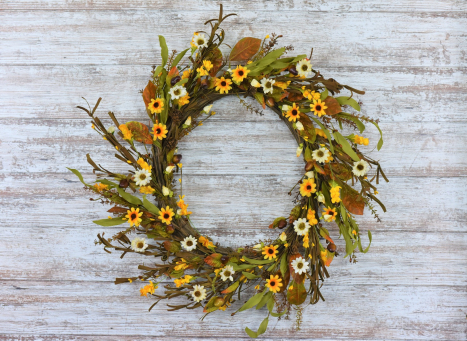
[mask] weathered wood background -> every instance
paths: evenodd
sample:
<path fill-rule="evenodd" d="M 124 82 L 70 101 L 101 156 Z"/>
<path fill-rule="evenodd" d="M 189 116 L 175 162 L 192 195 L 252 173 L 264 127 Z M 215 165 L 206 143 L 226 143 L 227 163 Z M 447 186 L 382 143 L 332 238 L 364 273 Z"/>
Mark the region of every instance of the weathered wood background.
<path fill-rule="evenodd" d="M 201 311 L 166 312 L 164 304 L 147 313 L 151 300 L 139 296 L 139 284 L 114 286 L 113 278 L 138 274 L 136 267 L 141 258 L 130 254 L 122 260 L 115 253 L 109 255 L 93 243 L 97 232 L 112 233 L 116 229 L 97 227 L 90 220 L 105 216 L 106 207 L 90 202 L 80 183 L 65 167 L 81 169 L 88 180 L 93 179 L 84 154 L 90 152 L 95 160 L 108 167 L 121 167 L 112 157 L 113 151 L 91 130 L 88 118 L 74 106 L 82 104 L 81 95 L 93 103 L 102 95 L 101 118 L 110 109 L 126 119 L 145 119 L 144 105 L 138 92 L 146 84 L 152 65 L 160 62 L 157 35 L 164 34 L 171 49 L 181 50 L 188 45 L 193 31 L 203 29 L 203 22 L 217 15 L 219 1 L 169 0 L 1 0 L 0 5 L 0 213 L 0 340 L 232 340 L 247 339 L 243 327 L 257 328 L 265 312 L 250 311 L 231 318 L 229 313 L 217 313 L 200 322 Z M 371 154 L 381 161 L 391 182 L 379 186 L 380 196 L 389 210 L 378 225 L 369 214 L 360 218 L 362 228 L 373 231 L 374 241 L 369 253 L 359 256 L 357 265 L 337 257 L 330 268 L 331 277 L 322 290 L 327 301 L 305 308 L 301 331 L 293 328 L 294 319 L 270 322 L 267 339 L 465 340 L 467 336 L 467 198 L 467 111 L 465 103 L 467 88 L 467 3 L 463 0 L 351 0 L 223 1 L 225 11 L 239 14 L 225 23 L 229 45 L 246 36 L 262 37 L 272 32 L 284 35 L 283 45 L 294 44 L 296 54 L 307 53 L 314 47 L 313 65 L 329 77 L 365 90 L 363 113 L 380 119 L 385 138 L 383 150 Z M 196 226 L 224 244 L 240 245 L 276 235 L 266 227 L 271 219 L 288 211 L 292 204 L 286 193 L 301 173 L 303 164 L 294 155 L 296 146 L 286 127 L 268 110 L 263 117 L 245 112 L 234 97 L 214 104 L 217 115 L 180 145 L 184 166 L 184 189 Z M 375 146 L 378 132 L 368 126 L 371 144 Z"/>

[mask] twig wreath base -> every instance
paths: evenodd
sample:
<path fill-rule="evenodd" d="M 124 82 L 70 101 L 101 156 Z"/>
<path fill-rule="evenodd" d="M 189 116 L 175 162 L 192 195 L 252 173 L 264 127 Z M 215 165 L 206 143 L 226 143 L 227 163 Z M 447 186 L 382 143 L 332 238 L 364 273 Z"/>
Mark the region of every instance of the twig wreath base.
<path fill-rule="evenodd" d="M 145 281 L 140 295 L 155 298 L 150 310 L 161 300 L 185 297 L 186 303 L 176 305 L 168 304 L 169 310 L 201 308 L 206 315 L 219 310 L 224 311 L 236 300 L 245 302 L 234 314 L 253 308 L 259 309 L 266 306 L 267 315 L 256 332 L 246 327 L 248 336 L 255 337 L 265 332 L 270 316 L 279 318 L 290 311 L 291 305 L 300 306 L 306 301 L 312 304 L 324 299 L 320 289 L 325 278 L 329 277 L 327 268 L 338 253 L 324 222 L 335 222 L 345 242 L 345 256 L 355 263 L 355 250 L 365 253 L 370 247 L 363 248 L 361 234 L 355 219 L 367 206 L 379 222 L 373 201 L 386 209 L 376 196 L 380 175 L 388 182 L 378 162 L 363 154 L 358 148 L 369 143 L 368 139 L 355 134 L 345 136 L 340 133 L 344 126 L 364 131 L 366 123 L 374 124 L 380 132 L 377 121 L 357 113 L 361 108 L 352 96 L 364 92 L 323 77 L 310 63 L 311 56 L 282 57 L 291 47 L 276 48 L 279 36 L 273 35 L 264 39 L 243 38 L 232 48 L 228 57 L 224 57 L 220 50 L 225 34 L 220 25 L 232 13 L 223 17 L 222 4 L 219 17 L 206 22 L 212 32 L 195 32 L 190 47 L 178 54 L 174 50 L 170 55 L 164 38 L 159 36 L 163 64 L 153 68 L 153 76 L 142 93 L 151 126 L 135 121 L 120 123 L 112 112 L 107 113 L 115 126 L 105 127 L 96 114 L 100 99 L 92 110 L 81 107 L 91 118 L 93 128 L 116 149 L 115 157 L 132 168 L 125 174 L 114 173 L 95 163 L 88 154 L 87 159 L 97 177 L 94 184 L 87 184 L 78 170 L 71 169 L 90 192 L 99 195 L 98 199 L 113 206 L 107 211 L 113 216 L 93 222 L 102 226 L 116 226 L 129 223 L 129 227 L 108 238 L 99 234 L 97 244 L 103 244 L 106 252 L 112 249 L 125 253 L 134 252 L 157 259 L 152 265 L 138 265 L 143 274 L 137 277 L 115 279 L 115 284 Z M 199 233 L 191 224 L 188 206 L 182 193 L 182 158 L 177 149 L 178 142 L 214 114 L 212 105 L 217 99 L 234 94 L 248 111 L 259 112 L 241 98 L 252 97 L 264 108 L 269 107 L 288 126 L 298 144 L 296 155 L 304 158 L 305 172 L 290 192 L 297 204 L 290 213 L 275 219 L 268 228 L 282 230 L 279 238 L 237 248 L 224 247 Z M 240 294 L 253 287 L 256 293 L 246 300 Z M 158 284 L 168 277 L 174 282 L 158 290 Z M 348 90 L 351 94 L 335 97 L 343 90 Z M 379 151 L 383 143 L 382 136 L 377 145 Z M 343 112 L 345 107 L 354 113 Z M 188 61 L 181 62 L 188 53 Z M 370 245 L 372 234 L 368 231 Z"/>

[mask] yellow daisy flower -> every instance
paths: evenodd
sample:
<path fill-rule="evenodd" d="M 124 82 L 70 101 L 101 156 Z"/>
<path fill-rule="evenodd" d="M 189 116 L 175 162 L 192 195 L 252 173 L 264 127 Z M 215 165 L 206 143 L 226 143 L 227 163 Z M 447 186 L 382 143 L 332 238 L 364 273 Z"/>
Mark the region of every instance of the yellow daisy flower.
<path fill-rule="evenodd" d="M 323 101 L 322 103 L 320 99 L 317 100 L 313 100 L 313 104 L 310 104 L 310 107 L 313 112 L 314 110 L 314 115 L 316 115 L 319 117 L 320 117 L 326 114 L 324 110 L 328 108 L 327 107 Z"/>
<path fill-rule="evenodd" d="M 232 70 L 232 78 L 235 83 L 241 83 L 247 76 L 247 74 L 251 71 L 240 65 L 238 65 L 236 69 Z"/>
<path fill-rule="evenodd" d="M 300 186 L 300 194 L 305 197 L 310 197 L 312 193 L 315 193 L 316 191 L 316 185 L 314 181 L 314 179 L 310 178 L 305 180 L 304 180 L 302 184 Z"/>
<path fill-rule="evenodd" d="M 166 128 L 166 125 L 165 125 L 161 123 L 158 123 L 153 126 L 154 141 L 155 140 L 159 139 L 161 140 L 164 138 L 166 138 L 166 135 L 168 131 Z"/>
<path fill-rule="evenodd" d="M 268 287 L 271 292 L 276 293 L 280 291 L 280 287 L 282 287 L 283 286 L 281 277 L 280 279 L 279 276 L 280 275 L 274 275 L 276 276 L 270 275 L 270 278 L 266 280 L 266 287 Z"/>
<path fill-rule="evenodd" d="M 300 117 L 300 113 L 299 108 L 296 104 L 297 103 L 293 103 L 292 109 L 291 107 L 289 111 L 287 111 L 286 116 L 287 117 L 289 121 L 293 121 L 294 122 Z"/>
<path fill-rule="evenodd" d="M 323 215 L 324 219 L 325 217 L 325 221 L 329 222 L 334 221 L 337 215 L 336 209 L 329 207 L 328 207 L 324 210 Z"/>
<path fill-rule="evenodd" d="M 190 102 L 189 99 L 190 98 L 188 94 L 184 95 L 186 96 L 181 97 L 178 101 L 178 106 L 181 107 L 189 103 Z"/>
<path fill-rule="evenodd" d="M 262 250 L 262 254 L 265 254 L 264 259 L 270 259 L 268 260 L 274 259 L 277 257 L 278 249 L 277 251 L 278 245 L 271 245 L 269 246 L 265 246 Z"/>
<path fill-rule="evenodd" d="M 158 98 L 154 99 L 150 100 L 152 101 L 148 104 L 148 109 L 150 110 L 151 114 L 157 114 L 161 113 L 164 107 L 164 102 L 162 99 Z"/>
<path fill-rule="evenodd" d="M 167 208 L 162 208 L 161 207 L 160 214 L 158 217 L 160 221 L 168 225 L 172 220 L 173 215 L 174 217 L 174 213 L 172 209 L 168 206 L 165 207 Z"/>
<path fill-rule="evenodd" d="M 218 91 L 222 94 L 227 93 L 233 88 L 230 86 L 232 83 L 233 82 L 229 79 L 226 79 L 223 77 L 216 79 L 215 83 L 216 89 L 216 91 Z"/>
<path fill-rule="evenodd" d="M 139 212 L 139 208 L 135 209 L 136 208 L 132 207 L 131 210 L 127 210 L 127 215 L 125 216 L 130 224 L 130 226 L 139 226 L 142 220 L 140 217 L 142 216 L 143 212 Z"/>

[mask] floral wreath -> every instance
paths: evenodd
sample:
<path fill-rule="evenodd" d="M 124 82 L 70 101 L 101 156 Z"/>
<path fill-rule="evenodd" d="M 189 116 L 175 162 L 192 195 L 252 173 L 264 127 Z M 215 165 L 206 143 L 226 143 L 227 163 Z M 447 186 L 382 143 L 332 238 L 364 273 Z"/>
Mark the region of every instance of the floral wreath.
<path fill-rule="evenodd" d="M 96 243 L 104 245 L 104 250 L 114 249 L 125 253 L 134 252 L 145 256 L 160 258 L 161 262 L 137 267 L 144 272 L 138 277 L 116 279 L 116 284 L 138 281 L 148 282 L 141 290 L 141 295 L 156 299 L 149 311 L 160 301 L 181 296 L 186 298 L 185 303 L 174 305 L 168 304 L 169 310 L 203 308 L 204 316 L 218 310 L 225 311 L 235 300 L 246 302 L 231 315 L 249 309 L 267 307 L 267 316 L 256 331 L 244 328 L 251 338 L 265 333 L 270 316 L 279 317 L 290 312 L 292 306 L 300 306 L 308 297 L 310 305 L 324 299 L 320 289 L 325 278 L 329 277 L 327 269 L 338 252 L 323 222 L 335 222 L 345 242 L 345 257 L 356 263 L 355 250 L 366 253 L 370 245 L 363 249 L 359 227 L 354 216 L 362 214 L 366 205 L 379 222 L 373 201 L 386 209 L 377 197 L 377 189 L 371 182 L 378 184 L 380 175 L 388 182 L 378 162 L 363 154 L 357 147 L 370 144 L 368 138 L 354 134 L 342 135 L 339 131 L 345 126 L 364 132 L 364 122 L 374 124 L 381 134 L 377 149 L 383 146 L 382 133 L 376 121 L 360 114 L 343 112 L 343 107 L 360 111 L 360 106 L 352 96 L 364 92 L 323 77 L 310 63 L 311 56 L 281 57 L 293 47 L 276 48 L 280 36 L 273 34 L 263 39 L 245 37 L 232 48 L 228 57 L 224 57 L 219 49 L 226 35 L 220 25 L 231 14 L 224 16 L 221 5 L 219 17 L 205 22 L 212 28 L 210 33 L 199 31 L 194 34 L 190 47 L 178 54 L 174 51 L 170 54 L 163 36 L 159 36 L 163 64 L 153 68 L 153 76 L 142 93 L 152 127 L 136 121 L 119 123 L 112 111 L 108 113 L 115 126 L 106 127 L 95 114 L 100 98 L 92 110 L 81 107 L 92 118 L 92 127 L 116 149 L 115 157 L 133 168 L 124 174 L 114 173 L 97 164 L 87 155 L 87 159 L 97 176 L 94 184 L 87 184 L 78 170 L 70 169 L 91 193 L 97 194 L 102 202 L 114 206 L 108 210 L 113 216 L 93 222 L 102 226 L 115 226 L 127 223 L 129 227 L 108 238 L 99 234 Z M 284 230 L 277 238 L 237 248 L 223 247 L 197 231 L 191 223 L 189 210 L 182 191 L 182 155 L 178 153 L 177 142 L 216 113 L 211 110 L 215 100 L 235 94 L 248 111 L 259 112 L 240 97 L 254 97 L 263 108 L 270 107 L 289 128 L 298 144 L 296 155 L 305 159 L 304 173 L 289 194 L 295 196 L 296 205 L 287 216 L 277 217 L 268 228 Z M 246 301 L 240 295 L 251 287 L 256 293 Z M 168 277 L 174 282 L 156 291 L 159 283 Z M 344 89 L 350 91 L 350 96 L 332 97 Z M 371 179 L 367 177 L 371 168 L 376 168 Z M 181 62 L 188 52 L 188 61 Z M 353 188 L 358 182 L 360 191 Z M 372 235 L 368 230 L 369 244 Z"/>

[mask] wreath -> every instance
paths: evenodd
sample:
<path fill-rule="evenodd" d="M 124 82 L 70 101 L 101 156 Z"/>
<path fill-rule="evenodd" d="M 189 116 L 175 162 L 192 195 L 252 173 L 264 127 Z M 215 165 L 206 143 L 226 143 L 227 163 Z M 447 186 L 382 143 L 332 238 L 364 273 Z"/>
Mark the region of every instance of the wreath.
<path fill-rule="evenodd" d="M 115 226 L 125 224 L 129 227 L 108 238 L 98 233 L 97 243 L 103 245 L 106 252 L 112 249 L 123 252 L 122 256 L 132 252 L 161 259 L 150 265 L 138 265 L 143 274 L 136 277 L 116 279 L 115 284 L 144 281 L 140 294 L 155 299 L 149 311 L 162 299 L 186 298 L 181 304 L 168 304 L 169 310 L 201 308 L 206 315 L 219 310 L 224 311 L 236 300 L 244 302 L 232 315 L 253 308 L 267 307 L 267 316 L 256 331 L 244 328 L 249 336 L 256 337 L 265 332 L 270 316 L 280 317 L 307 300 L 312 305 L 324 299 L 321 292 L 322 281 L 329 276 L 327 268 L 339 252 L 324 223 L 335 222 L 345 242 L 345 256 L 355 263 L 355 250 L 366 253 L 370 245 L 363 249 L 361 234 L 354 215 L 361 215 L 366 205 L 379 222 L 374 203 L 386 210 L 376 195 L 380 176 L 388 181 L 378 162 L 362 153 L 358 145 L 369 145 L 369 139 L 356 134 L 343 135 L 344 126 L 363 132 L 367 123 L 374 124 L 381 134 L 376 149 L 383 146 L 382 134 L 377 121 L 358 113 L 361 107 L 352 95 L 365 93 L 324 76 L 310 65 L 311 56 L 282 57 L 293 47 L 277 47 L 279 36 L 273 34 L 262 39 L 247 37 L 240 40 L 225 58 L 219 48 L 223 44 L 225 32 L 219 25 L 231 14 L 224 16 L 221 5 L 219 17 L 205 22 L 212 28 L 210 32 L 201 31 L 194 33 L 190 47 L 179 53 L 169 51 L 163 36 L 159 36 L 162 65 L 153 68 L 152 77 L 142 93 L 150 124 L 134 121 L 120 123 L 112 112 L 107 113 L 115 126 L 106 127 L 95 114 L 101 98 L 92 109 L 78 106 L 91 117 L 93 129 L 115 148 L 115 156 L 132 169 L 123 174 L 110 171 L 94 162 L 87 153 L 87 159 L 97 177 L 93 184 L 86 183 L 78 170 L 70 169 L 92 194 L 100 196 L 96 199 L 113 206 L 107 211 L 113 216 L 93 222 L 102 226 Z M 250 97 L 274 111 L 287 126 L 298 143 L 296 156 L 305 159 L 304 173 L 289 194 L 294 196 L 296 205 L 289 214 L 276 218 L 268 228 L 282 230 L 278 238 L 236 248 L 224 247 L 196 230 L 190 220 L 191 213 L 182 191 L 182 157 L 177 148 L 178 142 L 216 113 L 211 109 L 215 101 L 229 95 L 237 96 L 246 109 L 255 112 L 259 112 L 242 98 Z M 173 282 L 156 291 L 160 283 L 168 278 Z M 246 300 L 240 294 L 255 290 L 255 294 Z M 351 92 L 345 96 L 333 97 L 344 89 Z M 369 245 L 372 236 L 368 230 Z"/>

